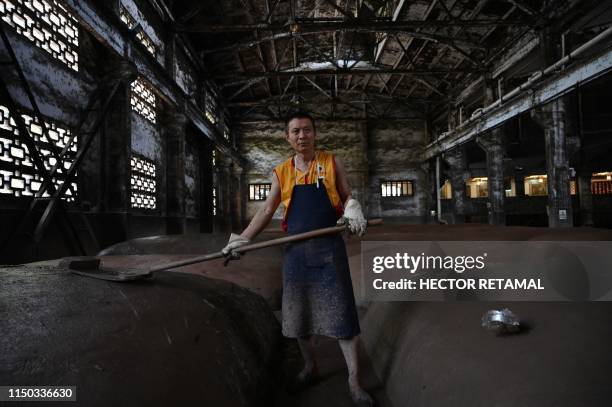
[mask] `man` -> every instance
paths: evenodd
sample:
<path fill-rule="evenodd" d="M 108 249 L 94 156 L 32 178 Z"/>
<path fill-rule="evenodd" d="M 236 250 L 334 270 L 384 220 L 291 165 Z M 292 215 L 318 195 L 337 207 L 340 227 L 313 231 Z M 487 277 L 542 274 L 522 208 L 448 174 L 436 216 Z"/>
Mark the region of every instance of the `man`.
<path fill-rule="evenodd" d="M 355 403 L 372 405 L 373 401 L 360 385 L 357 347 L 360 330 L 353 292 L 344 240 L 339 234 L 289 244 L 285 249 L 283 272 L 282 322 L 283 335 L 297 339 L 306 365 L 296 379 L 298 385 L 305 385 L 316 379 L 318 372 L 310 341 L 311 335 L 322 335 L 337 338 L 347 364 L 349 375 L 348 381 L 351 397 Z M 240 235 L 232 234 L 227 245 L 223 250 L 224 255 L 231 255 L 232 251 L 248 243 L 267 226 L 280 203 L 284 204 L 285 209 L 282 226 L 291 235 L 347 222 L 350 232 L 363 235 L 367 224 L 359 204 L 352 196 L 345 169 L 341 161 L 330 153 L 315 150 L 316 132 L 314 119 L 307 113 L 297 112 L 286 120 L 285 137 L 296 153 L 274 169 L 269 195 L 248 226 Z"/>

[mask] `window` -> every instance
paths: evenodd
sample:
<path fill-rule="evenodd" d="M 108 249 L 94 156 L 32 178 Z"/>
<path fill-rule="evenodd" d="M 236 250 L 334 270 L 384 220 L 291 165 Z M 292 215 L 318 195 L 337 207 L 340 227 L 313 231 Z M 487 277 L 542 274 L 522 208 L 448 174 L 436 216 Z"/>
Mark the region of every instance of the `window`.
<path fill-rule="evenodd" d="M 131 208 L 150 209 L 156 209 L 156 165 L 151 161 L 142 157 L 132 155 L 130 162 L 131 166 Z"/>
<path fill-rule="evenodd" d="M 488 197 L 488 177 L 477 177 L 466 181 L 466 195 L 470 198 L 484 198 Z"/>
<path fill-rule="evenodd" d="M 151 88 L 146 82 L 139 78 L 132 82 L 131 87 L 131 102 L 132 110 L 139 114 L 154 124 L 156 123 L 156 97 Z"/>
<path fill-rule="evenodd" d="M 219 116 L 217 98 L 216 94 L 211 89 L 207 89 L 206 91 L 204 104 L 205 116 L 209 120 L 211 124 L 217 124 L 219 120 Z"/>
<path fill-rule="evenodd" d="M 212 194 L 212 212 L 213 216 L 216 216 L 217 214 L 217 189 L 216 185 L 213 185 Z"/>
<path fill-rule="evenodd" d="M 605 195 L 612 194 L 612 172 L 602 172 L 598 173 L 593 173 L 591 181 L 591 190 L 593 195 Z"/>
<path fill-rule="evenodd" d="M 77 20 L 59 3 L 55 0 L 0 0 L 0 15 L 2 20 L 14 28 L 16 32 L 29 40 L 75 71 L 78 71 L 78 31 Z"/>
<path fill-rule="evenodd" d="M 533 175 L 531 176 L 525 177 L 524 181 L 525 193 L 526 196 L 548 196 L 547 185 L 547 175 Z M 571 196 L 576 194 L 576 180 L 569 180 L 569 190 Z"/>
<path fill-rule="evenodd" d="M 26 146 L 21 142 L 16 124 L 7 107 L 0 105 L 0 194 L 11 195 L 16 197 L 27 196 L 34 196 L 42 186 L 43 178 L 38 172 Z M 49 171 L 56 165 L 57 161 L 54 155 L 59 156 L 66 145 L 70 146 L 65 155 L 63 162 L 54 175 L 54 183 L 56 188 L 63 184 L 66 170 L 71 166 L 77 151 L 77 138 L 72 139 L 72 131 L 48 119 L 44 120 L 47 130 L 46 136 L 44 132 L 43 123 L 37 118 L 26 114 L 22 114 L 25 125 L 29 130 L 46 169 Z M 77 184 L 73 181 L 62 199 L 69 202 L 74 202 L 77 189 Z M 41 196 L 49 198 L 50 193 L 46 192 Z"/>
<path fill-rule="evenodd" d="M 404 180 L 384 181 L 381 184 L 381 191 L 382 197 L 391 197 L 412 196 L 413 192 L 412 181 Z"/>
<path fill-rule="evenodd" d="M 249 184 L 249 201 L 265 201 L 271 189 L 271 183 L 266 183 L 264 184 Z"/>
<path fill-rule="evenodd" d="M 147 50 L 151 55 L 156 56 L 156 49 L 155 45 L 149 36 L 144 32 L 142 28 L 139 28 L 136 34 L 136 37 L 140 42 Z M 128 11 L 122 4 L 120 7 L 120 18 L 126 25 L 131 31 L 137 24 L 135 20 Z"/>
<path fill-rule="evenodd" d="M 547 175 L 533 175 L 525 177 L 524 182 L 525 196 L 547 196 Z"/>
<path fill-rule="evenodd" d="M 212 212 L 213 216 L 217 216 L 217 188 L 215 179 L 213 177 L 212 198 Z M 212 165 L 213 169 L 214 170 L 216 166 L 216 157 L 217 159 L 216 149 L 213 148 L 211 156 Z"/>
<path fill-rule="evenodd" d="M 226 123 L 227 123 L 227 119 L 225 119 L 222 127 L 222 131 L 224 139 L 229 142 L 230 140 L 230 132 L 229 128 Z"/>
<path fill-rule="evenodd" d="M 508 178 L 504 178 L 504 186 L 505 196 L 508 197 L 516 197 L 516 189 L 515 180 L 512 176 Z"/>
<path fill-rule="evenodd" d="M 443 199 L 452 199 L 452 189 L 450 181 L 447 178 L 442 186 L 441 185 L 440 192 L 440 198 Z"/>

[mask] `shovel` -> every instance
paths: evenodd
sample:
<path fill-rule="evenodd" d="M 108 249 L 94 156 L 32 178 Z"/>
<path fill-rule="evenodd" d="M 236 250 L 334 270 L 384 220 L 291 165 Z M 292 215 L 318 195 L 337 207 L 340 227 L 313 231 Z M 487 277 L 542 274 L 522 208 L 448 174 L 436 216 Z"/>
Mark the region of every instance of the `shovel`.
<path fill-rule="evenodd" d="M 152 277 L 154 272 L 166 270 L 216 259 L 224 257 L 223 252 L 217 252 L 192 258 L 164 264 L 146 269 L 119 269 L 100 267 L 100 258 L 94 257 L 70 257 L 62 259 L 58 266 L 67 268 L 73 273 L 84 276 L 98 279 L 118 282 L 122 282 L 146 279 Z M 256 250 L 288 243 L 342 232 L 347 230 L 347 225 L 342 225 L 319 229 L 298 234 L 256 243 L 245 245 L 233 250 L 233 253 L 240 255 L 250 251 Z M 368 221 L 368 226 L 373 226 L 382 224 L 382 219 L 374 219 Z M 225 263 L 226 265 L 230 258 Z"/>

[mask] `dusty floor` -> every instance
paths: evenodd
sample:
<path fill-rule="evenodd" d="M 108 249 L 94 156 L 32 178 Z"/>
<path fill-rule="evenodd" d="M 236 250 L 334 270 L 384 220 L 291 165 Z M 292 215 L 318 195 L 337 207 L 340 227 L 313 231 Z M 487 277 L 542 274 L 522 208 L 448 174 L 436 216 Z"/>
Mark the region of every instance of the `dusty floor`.
<path fill-rule="evenodd" d="M 612 341 L 612 331 L 608 316 L 612 314 L 612 305 L 605 303 L 564 304 L 560 303 L 525 303 L 497 304 L 475 303 L 394 303 L 387 306 L 378 304 L 370 310 L 362 310 L 362 327 L 365 344 L 374 361 L 364 357 L 364 385 L 376 398 L 380 406 L 398 406 L 463 405 L 478 406 L 609 405 L 612 395 L 606 384 L 612 361 L 606 345 Z M 358 293 L 360 278 L 360 240 L 417 240 L 421 241 L 460 240 L 612 240 L 612 230 L 588 228 L 554 229 L 526 227 L 497 227 L 479 224 L 460 225 L 385 225 L 371 228 L 362 239 L 351 237 L 347 242 L 354 287 Z M 281 250 L 269 249 L 269 253 L 253 253 L 225 268 L 217 261 L 178 270 L 231 281 L 263 295 L 274 309 L 278 309 L 280 294 Z M 323 377 L 317 384 L 298 393 L 289 393 L 281 389 L 276 397 L 275 406 L 350 406 L 343 358 L 336 341 L 320 337 L 317 347 L 317 356 Z M 178 241 L 140 247 L 137 257 L 120 255 L 121 251 L 104 259 L 110 263 L 141 267 L 193 253 L 204 253 L 217 250 L 224 244 L 225 235 L 190 246 Z M 485 310 L 494 306 L 510 306 L 526 319 L 530 329 L 515 337 L 496 338 L 480 328 L 480 317 Z M 284 344 L 284 366 L 279 382 L 285 382 L 301 369 L 301 357 L 295 341 L 286 340 Z M 277 232 L 268 231 L 261 240 L 282 236 Z"/>
<path fill-rule="evenodd" d="M 365 385 L 381 406 L 564 406 L 608 406 L 612 397 L 608 373 L 612 368 L 612 352 L 608 352 L 608 345 L 612 340 L 611 303 L 391 303 L 378 305 L 361 314 L 364 341 L 372 360 L 367 359 L 364 370 Z M 519 227 L 498 227 L 474 225 L 393 225 L 371 228 L 363 240 L 594 240 L 612 240 L 612 230 L 590 228 L 558 229 Z M 351 406 L 346 389 L 346 371 L 340 351 L 334 341 L 324 340 L 319 345 L 320 355 L 330 374 L 322 382 L 296 395 L 281 394 L 276 406 L 293 405 L 308 407 L 326 405 Z M 522 318 L 524 329 L 519 335 L 498 337 L 480 328 L 480 318 L 487 309 L 509 307 Z M 353 237 L 347 241 L 355 290 L 359 291 L 360 255 L 360 240 Z M 289 345 L 287 361 L 291 374 L 298 372 L 300 367 L 299 351 L 295 345 Z"/>
<path fill-rule="evenodd" d="M 381 303 L 370 308 L 363 322 L 366 346 L 385 385 L 385 392 L 394 402 L 393 407 L 515 406 L 519 407 L 568 406 L 602 407 L 611 405 L 612 391 L 610 384 L 612 327 L 611 320 L 612 304 L 608 302 L 570 303 L 523 302 L 505 303 L 442 303 L 405 303 Z M 480 318 L 487 309 L 508 307 L 520 317 L 526 327 L 520 334 L 497 336 L 480 328 Z"/>
<path fill-rule="evenodd" d="M 343 356 L 336 340 L 323 337 L 315 337 L 314 342 L 316 348 L 315 355 L 321 377 L 312 386 L 305 388 L 298 392 L 288 391 L 288 382 L 299 373 L 303 366 L 302 356 L 295 340 L 285 338 L 283 345 L 283 369 L 281 379 L 277 381 L 281 384 L 280 389 L 271 405 L 275 407 L 293 406 L 298 407 L 318 407 L 322 406 L 345 407 L 350 407 L 354 406 L 349 395 L 347 383 L 347 370 Z M 393 407 L 386 395 L 381 382 L 375 373 L 362 343 L 360 349 L 360 357 L 362 373 L 362 385 L 376 401 L 378 407 Z M 360 308 L 360 319 L 366 310 Z"/>

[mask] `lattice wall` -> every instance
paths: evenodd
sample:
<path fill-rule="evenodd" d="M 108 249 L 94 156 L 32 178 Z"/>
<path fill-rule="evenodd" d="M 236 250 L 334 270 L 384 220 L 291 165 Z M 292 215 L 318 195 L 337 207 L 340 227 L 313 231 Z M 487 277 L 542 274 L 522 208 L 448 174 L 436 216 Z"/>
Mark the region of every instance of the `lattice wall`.
<path fill-rule="evenodd" d="M 142 79 L 138 79 L 131 83 L 131 102 L 132 110 L 144 117 L 152 123 L 156 124 L 156 97 L 150 87 Z"/>
<path fill-rule="evenodd" d="M 78 31 L 77 20 L 61 4 L 54 0 L 0 0 L 0 15 L 3 21 L 9 24 L 18 33 L 49 53 L 56 59 L 62 62 L 72 69 L 78 72 Z"/>
<path fill-rule="evenodd" d="M 151 161 L 141 157 L 133 156 L 131 158 L 131 208 L 152 209 L 156 209 L 156 165 Z"/>
<path fill-rule="evenodd" d="M 216 216 L 217 214 L 217 188 L 215 184 L 212 189 L 212 212 L 213 216 Z"/>
<path fill-rule="evenodd" d="M 27 196 L 34 196 L 40 189 L 43 179 L 36 169 L 26 145 L 21 142 L 15 121 L 10 115 L 8 108 L 0 105 L 0 194 L 11 195 L 16 197 Z M 43 125 L 39 119 L 26 114 L 22 114 L 23 119 L 31 134 L 37 147 L 45 166 L 49 172 L 56 163 L 56 159 L 51 155 L 54 150 L 59 157 L 62 150 L 70 140 L 72 134 L 70 130 L 61 126 L 54 122 L 47 120 L 48 138 L 43 134 Z M 54 183 L 57 188 L 63 184 L 65 177 L 65 173 L 72 163 L 77 150 L 77 139 L 76 136 L 63 162 L 63 166 L 59 168 L 54 179 Z M 70 202 L 74 201 L 77 190 L 77 184 L 72 182 L 63 199 Z M 49 193 L 45 192 L 42 197 L 48 197 Z"/>
<path fill-rule="evenodd" d="M 137 39 L 144 45 L 148 52 L 155 56 L 157 51 L 155 45 L 149 36 L 140 28 L 136 34 Z M 124 6 L 120 6 L 120 18 L 126 25 L 131 31 L 137 24 L 135 20 Z"/>
<path fill-rule="evenodd" d="M 213 124 L 217 124 L 219 120 L 219 113 L 218 108 L 217 97 L 215 93 L 211 90 L 207 89 L 204 102 L 205 106 L 205 115 L 208 120 Z"/>

